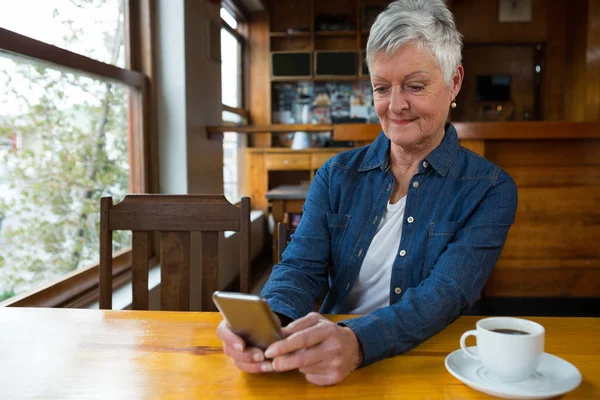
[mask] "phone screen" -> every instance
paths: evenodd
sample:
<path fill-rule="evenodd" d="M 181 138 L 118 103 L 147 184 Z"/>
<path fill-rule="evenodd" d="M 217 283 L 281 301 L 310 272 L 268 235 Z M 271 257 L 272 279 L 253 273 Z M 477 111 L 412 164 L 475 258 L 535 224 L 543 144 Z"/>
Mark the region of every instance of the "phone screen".
<path fill-rule="evenodd" d="M 218 291 L 213 293 L 213 300 L 224 319 L 228 322 L 231 327 L 233 332 L 243 338 L 248 346 L 260 348 L 264 350 L 272 343 L 283 338 L 278 319 L 272 312 L 266 300 L 258 296 L 239 293 Z"/>

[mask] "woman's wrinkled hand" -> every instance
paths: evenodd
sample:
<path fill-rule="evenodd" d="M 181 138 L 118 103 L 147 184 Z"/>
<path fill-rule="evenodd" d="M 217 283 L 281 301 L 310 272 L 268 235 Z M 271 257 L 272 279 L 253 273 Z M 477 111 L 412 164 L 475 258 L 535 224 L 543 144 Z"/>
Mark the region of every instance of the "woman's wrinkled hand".
<path fill-rule="evenodd" d="M 265 350 L 265 357 L 273 359 L 270 365 L 272 371 L 287 371 L 297 369 L 304 374 L 308 381 L 317 385 L 331 385 L 341 382 L 350 372 L 359 367 L 362 362 L 363 357 L 360 344 L 356 336 L 350 328 L 340 326 L 320 315 L 313 312 L 293 322 L 282 330 L 286 338 L 274 343 Z M 268 369 L 261 364 L 262 371 Z"/>
<path fill-rule="evenodd" d="M 221 341 L 223 346 L 223 350 L 226 355 L 233 359 L 238 368 L 243 371 L 251 373 L 268 372 L 272 371 L 271 362 L 265 360 L 264 352 L 261 349 L 253 347 L 246 347 L 245 341 L 239 336 L 234 333 L 228 323 L 223 320 L 219 325 L 217 329 L 217 335 Z"/>

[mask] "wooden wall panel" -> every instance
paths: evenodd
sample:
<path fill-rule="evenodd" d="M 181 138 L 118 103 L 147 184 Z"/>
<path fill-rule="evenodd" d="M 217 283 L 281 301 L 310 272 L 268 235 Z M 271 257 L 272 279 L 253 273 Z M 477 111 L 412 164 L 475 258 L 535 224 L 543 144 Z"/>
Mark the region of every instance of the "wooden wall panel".
<path fill-rule="evenodd" d="M 454 14 L 457 27 L 464 36 L 464 41 L 468 43 L 524 43 L 545 42 L 548 36 L 547 13 L 552 11 L 548 9 L 548 0 L 532 0 L 532 21 L 528 23 L 498 23 L 498 0 L 453 0 L 450 6 Z"/>
<path fill-rule="evenodd" d="M 290 29 L 304 29 L 308 31 L 311 25 L 311 15 L 310 10 L 311 4 L 311 0 L 296 0 L 292 1 L 270 0 L 268 6 L 271 23 L 271 30 L 274 32 L 284 32 Z"/>
<path fill-rule="evenodd" d="M 586 69 L 586 50 L 587 16 L 587 1 L 572 1 L 567 8 L 567 42 L 565 62 L 567 66 L 567 78 L 568 82 L 565 86 L 565 115 L 567 120 L 574 121 L 586 121 L 586 98 L 587 94 Z"/>
<path fill-rule="evenodd" d="M 484 291 L 484 296 L 529 297 L 596 297 L 600 295 L 600 263 L 587 260 L 578 260 L 572 263 L 568 260 L 558 265 L 550 265 L 544 260 L 533 260 L 526 264 L 519 260 L 519 264 L 511 266 L 500 264 L 496 266 Z"/>
<path fill-rule="evenodd" d="M 541 94 L 542 120 L 563 120 L 565 117 L 564 109 L 565 95 L 565 72 L 566 68 L 565 64 L 566 50 L 566 7 L 567 5 L 565 0 L 548 0 L 548 9 L 551 10 L 548 14 L 548 25 L 552 29 L 548 29 L 545 53 L 545 60 L 542 66 L 542 90 Z"/>
<path fill-rule="evenodd" d="M 269 55 L 270 50 L 269 35 L 269 19 L 266 12 L 252 13 L 250 25 L 249 45 L 250 57 L 249 88 L 249 113 L 250 123 L 254 125 L 263 125 L 270 124 L 271 120 L 271 94 L 269 77 L 270 65 Z M 252 135 L 252 144 L 257 147 L 269 147 L 271 144 L 271 136 L 268 132 Z"/>
<path fill-rule="evenodd" d="M 546 166 L 550 167 L 559 166 L 567 166 L 600 165 L 600 140 L 596 139 L 583 139 L 581 140 L 542 140 L 486 141 L 486 158 L 504 168 L 512 166 Z"/>
<path fill-rule="evenodd" d="M 600 1 L 596 0 L 589 0 L 588 13 L 588 27 L 587 38 L 586 61 L 587 68 L 586 81 L 587 84 L 586 121 L 600 121 Z"/>
<path fill-rule="evenodd" d="M 497 102 L 504 104 L 501 120 L 523 120 L 526 111 L 532 119 L 535 108 L 535 45 L 470 45 L 466 44 L 463 51 L 463 63 L 465 70 L 465 76 L 461 90 L 457 98 L 458 107 L 452 111 L 452 119 L 459 121 L 483 121 L 487 120 L 482 104 L 476 101 L 476 75 L 506 74 L 511 76 L 511 96 L 512 106 L 503 102 Z"/>
<path fill-rule="evenodd" d="M 585 165 L 581 166 L 556 166 L 554 167 L 524 166 L 508 167 L 503 169 L 512 177 L 519 188 L 524 187 L 562 187 L 566 189 L 569 187 L 576 186 L 600 185 L 600 166 L 594 166 Z"/>
<path fill-rule="evenodd" d="M 600 248 L 597 244 L 600 228 L 600 139 L 582 139 L 562 140 L 512 140 L 486 141 L 486 157 L 502 167 L 514 178 L 519 191 L 519 203 L 515 222 L 508 235 L 504 249 L 484 291 L 485 296 L 550 296 L 581 297 L 600 296 Z"/>

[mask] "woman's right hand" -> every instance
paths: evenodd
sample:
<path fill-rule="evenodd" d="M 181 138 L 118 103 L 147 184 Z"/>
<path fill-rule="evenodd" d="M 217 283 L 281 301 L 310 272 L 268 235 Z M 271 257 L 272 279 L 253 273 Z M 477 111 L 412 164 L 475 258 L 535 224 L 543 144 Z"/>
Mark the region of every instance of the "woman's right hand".
<path fill-rule="evenodd" d="M 242 338 L 234 333 L 227 322 L 224 319 L 219 325 L 217 329 L 217 335 L 222 342 L 224 354 L 232 358 L 239 369 L 245 372 L 251 373 L 272 372 L 273 369 L 270 361 L 266 361 L 263 350 L 253 347 L 246 348 L 246 344 Z"/>

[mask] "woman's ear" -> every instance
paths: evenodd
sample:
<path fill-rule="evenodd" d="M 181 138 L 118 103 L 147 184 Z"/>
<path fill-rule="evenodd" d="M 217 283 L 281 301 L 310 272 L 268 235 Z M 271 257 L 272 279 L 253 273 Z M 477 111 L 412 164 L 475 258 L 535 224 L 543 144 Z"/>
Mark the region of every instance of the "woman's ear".
<path fill-rule="evenodd" d="M 464 69 L 462 65 L 458 65 L 454 74 L 453 75 L 452 80 L 452 84 L 453 98 L 456 98 L 461 88 L 464 76 Z"/>

